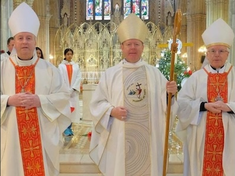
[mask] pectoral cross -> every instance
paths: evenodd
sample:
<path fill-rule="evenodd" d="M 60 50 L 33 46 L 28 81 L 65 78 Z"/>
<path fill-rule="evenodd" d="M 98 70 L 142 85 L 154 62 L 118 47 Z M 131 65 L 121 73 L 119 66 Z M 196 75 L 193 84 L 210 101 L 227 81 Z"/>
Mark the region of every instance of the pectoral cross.
<path fill-rule="evenodd" d="M 215 99 L 215 101 L 223 101 L 223 99 L 220 95 L 219 93 Z"/>

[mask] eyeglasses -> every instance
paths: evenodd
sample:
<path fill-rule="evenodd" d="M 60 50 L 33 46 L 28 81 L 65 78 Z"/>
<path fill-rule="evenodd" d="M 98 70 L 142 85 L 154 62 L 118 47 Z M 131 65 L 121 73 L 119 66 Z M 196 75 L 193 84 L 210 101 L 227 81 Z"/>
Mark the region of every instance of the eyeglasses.
<path fill-rule="evenodd" d="M 224 55 L 222 54 L 229 52 L 226 50 L 221 50 L 223 49 L 219 50 L 215 50 L 211 49 L 213 50 L 209 50 L 207 51 L 213 55 L 215 55 L 217 53 L 220 55 Z"/>
<path fill-rule="evenodd" d="M 134 47 L 136 48 L 141 46 L 143 44 L 141 43 L 124 43 L 123 45 L 129 48 Z"/>

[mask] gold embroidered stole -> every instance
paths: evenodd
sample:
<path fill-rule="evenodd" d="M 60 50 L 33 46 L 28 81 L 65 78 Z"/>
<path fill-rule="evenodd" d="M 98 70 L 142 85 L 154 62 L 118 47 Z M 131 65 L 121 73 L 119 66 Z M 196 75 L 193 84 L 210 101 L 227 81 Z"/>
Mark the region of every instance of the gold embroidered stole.
<path fill-rule="evenodd" d="M 222 113 L 216 114 L 207 111 L 206 131 L 205 136 L 205 146 L 204 150 L 203 169 L 203 176 L 223 176 L 223 168 L 222 163 L 224 144 L 224 131 L 222 119 Z M 215 102 L 217 97 L 221 95 L 221 97 L 225 103 L 227 102 L 228 90 L 227 76 L 229 72 L 220 73 L 210 73 L 204 68 L 208 75 L 207 91 L 208 101 L 209 102 Z"/>
<path fill-rule="evenodd" d="M 18 128 L 19 138 L 21 150 L 22 160 L 23 164 L 24 176 L 45 176 L 43 157 L 43 152 L 41 138 L 39 122 L 38 117 L 37 110 L 36 108 L 26 109 L 23 107 L 16 107 L 16 113 Z M 35 66 L 39 60 L 37 60 L 35 64 L 30 66 L 21 66 L 15 65 L 13 61 L 11 60 L 15 68 L 17 74 L 15 78 L 15 85 L 16 87 L 15 92 L 20 94 L 23 85 L 27 79 L 29 79 L 27 84 L 25 87 L 25 92 L 31 92 L 33 95 L 35 92 Z M 14 165 L 13 168 L 14 170 Z"/>
<path fill-rule="evenodd" d="M 147 90 L 147 79 L 145 67 L 143 66 L 136 68 L 123 68 L 124 84 L 124 105 L 128 111 L 127 119 L 125 123 L 125 176 L 142 175 L 148 176 L 151 175 L 150 145 L 150 127 L 149 112 L 149 108 L 148 103 L 149 105 Z"/>

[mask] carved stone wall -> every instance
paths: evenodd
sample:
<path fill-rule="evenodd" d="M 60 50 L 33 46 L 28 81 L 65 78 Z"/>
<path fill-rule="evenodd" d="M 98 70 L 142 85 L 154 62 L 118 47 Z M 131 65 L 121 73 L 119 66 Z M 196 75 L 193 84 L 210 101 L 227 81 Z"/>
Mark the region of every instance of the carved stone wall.
<path fill-rule="evenodd" d="M 189 0 L 169 0 L 173 5 L 174 10 L 180 8 L 183 14 L 180 38 L 183 43 L 187 42 L 189 43 L 193 43 L 193 47 L 182 47 L 182 53 L 187 52 L 188 55 L 187 62 L 192 69 L 200 69 L 200 54 L 198 50 L 203 44 L 201 37 L 202 32 L 206 29 L 206 25 L 210 24 L 219 17 L 223 17 L 233 29 L 235 32 L 235 4 L 234 0 L 199 0 L 195 1 Z M 1 49 L 7 50 L 6 44 L 7 40 L 11 35 L 6 18 L 8 20 L 12 10 L 22 2 L 27 2 L 38 13 L 41 24 L 37 45 L 43 49 L 45 57 L 49 57 L 49 54 L 55 56 L 55 34 L 63 23 L 61 16 L 61 11 L 63 7 L 63 0 L 54 1 L 50 0 L 2 0 L 1 3 Z M 165 14 L 168 8 L 165 7 L 166 0 L 150 0 L 150 21 L 155 24 L 159 24 L 161 32 L 165 31 L 164 27 L 166 18 Z M 68 26 L 74 23 L 78 25 L 85 23 L 85 1 L 77 0 L 69 0 L 74 5 L 70 7 L 71 14 L 73 12 L 68 20 Z M 230 56 L 230 62 L 235 63 L 234 59 L 235 57 L 235 51 L 231 49 Z M 113 5 L 119 3 L 122 8 L 122 0 L 113 0 Z M 46 11 L 46 6 L 49 7 Z M 235 46 L 235 39 L 234 44 L 232 48 Z"/>
<path fill-rule="evenodd" d="M 74 53 L 73 60 L 78 63 L 83 73 L 83 78 L 93 83 L 98 81 L 101 73 L 107 68 L 117 64 L 123 59 L 119 41 L 117 35 L 117 27 L 118 27 L 115 23 L 111 22 L 105 24 L 98 22 L 94 24 L 90 23 L 84 23 L 79 26 L 76 22 L 68 27 L 62 25 L 56 33 L 55 39 L 54 52 L 54 58 L 53 63 L 58 66 L 64 58 L 63 51 L 67 48 L 73 49 Z M 144 44 L 145 46 L 143 54 L 143 58 L 150 64 L 155 66 L 159 58 L 162 48 L 157 48 L 158 44 L 163 43 L 172 38 L 172 26 L 165 26 L 165 30 L 163 32 L 160 26 L 156 25 L 152 22 L 145 23 L 149 29 L 148 36 Z"/>
<path fill-rule="evenodd" d="M 232 28 L 235 34 L 235 0 L 230 0 L 229 7 L 230 7 L 229 10 L 229 21 L 228 21 Z M 235 65 L 235 48 L 234 50 L 235 46 L 235 40 L 234 38 L 232 49 L 230 51 L 230 58 L 229 58 L 231 63 L 234 65 Z"/>

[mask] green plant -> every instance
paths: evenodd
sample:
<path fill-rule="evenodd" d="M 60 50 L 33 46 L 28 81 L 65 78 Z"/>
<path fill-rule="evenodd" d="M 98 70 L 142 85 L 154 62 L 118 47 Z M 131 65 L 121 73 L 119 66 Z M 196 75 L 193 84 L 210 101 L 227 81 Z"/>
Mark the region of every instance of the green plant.
<path fill-rule="evenodd" d="M 160 58 L 157 66 L 158 68 L 162 73 L 168 80 L 170 79 L 170 75 L 171 61 L 171 51 L 168 49 L 164 50 L 163 50 L 161 54 L 161 58 Z M 174 71 L 175 79 L 174 79 L 177 83 L 178 90 L 182 89 L 181 88 L 181 82 L 186 76 L 184 74 L 185 71 L 187 71 L 187 66 L 182 60 L 179 55 L 177 55 L 177 59 L 175 58 L 176 59 Z"/>

